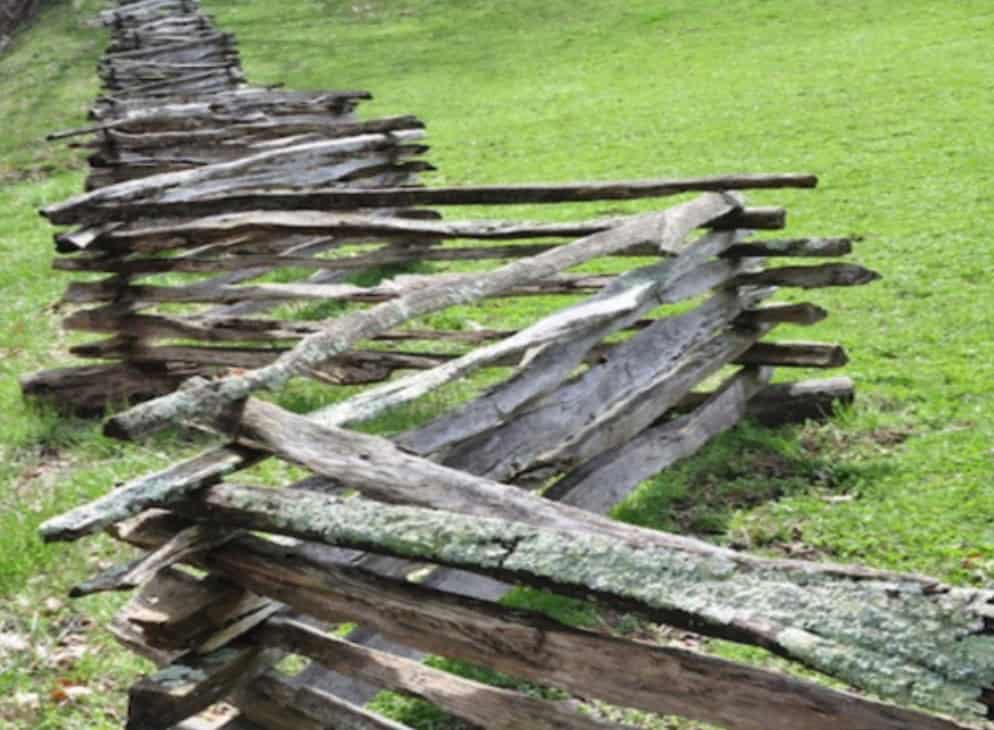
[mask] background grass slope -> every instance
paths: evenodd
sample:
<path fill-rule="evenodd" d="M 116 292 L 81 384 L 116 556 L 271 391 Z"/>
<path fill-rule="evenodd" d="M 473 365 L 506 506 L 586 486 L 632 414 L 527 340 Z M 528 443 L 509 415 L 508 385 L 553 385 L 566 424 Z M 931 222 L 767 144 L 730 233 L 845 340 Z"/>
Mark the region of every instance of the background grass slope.
<path fill-rule="evenodd" d="M 754 195 L 753 202 L 788 205 L 791 235 L 859 233 L 866 237 L 855 258 L 885 275 L 872 287 L 814 295 L 834 316 L 812 331 L 783 329 L 782 336 L 841 340 L 853 356 L 847 371 L 859 384 L 859 403 L 830 424 L 775 431 L 745 426 L 640 490 L 617 514 L 642 524 L 698 533 L 746 547 L 927 572 L 958 582 L 990 581 L 994 568 L 994 252 L 994 136 L 991 132 L 994 15 L 988 1 L 827 3 L 810 0 L 628 2 L 433 0 L 207 0 L 223 29 L 237 33 L 249 79 L 256 83 L 285 81 L 290 88 L 368 88 L 377 96 L 363 114 L 416 113 L 428 122 L 436 183 L 614 178 L 789 170 L 818 172 L 823 180 L 818 191 Z M 102 542 L 56 549 L 39 546 L 33 531 L 43 518 L 190 449 L 174 435 L 127 448 L 102 439 L 93 424 L 64 421 L 20 401 L 16 375 L 69 360 L 52 308 L 66 281 L 50 271 L 50 232 L 34 210 L 82 189 L 78 154 L 38 141 L 49 131 L 77 124 L 98 88 L 94 71 L 105 37 L 86 24 L 98 2 L 54 2 L 0 59 L 0 254 L 0 458 L 0 633 L 17 633 L 48 652 L 0 650 L 0 724 L 44 728 L 119 727 L 120 691 L 138 664 L 80 623 L 82 614 L 106 617 L 116 599 L 90 599 L 75 607 L 43 604 L 110 555 Z M 84 635 L 89 652 L 66 665 L 51 660 L 65 636 Z M 73 682 L 111 690 L 66 703 L 57 688 Z M 403 701 L 383 701 L 407 721 L 435 722 Z M 584 207 L 594 214 L 646 205 Z M 38 703 L 14 700 L 18 692 L 39 692 Z M 557 215 L 538 208 L 524 208 L 523 216 Z"/>

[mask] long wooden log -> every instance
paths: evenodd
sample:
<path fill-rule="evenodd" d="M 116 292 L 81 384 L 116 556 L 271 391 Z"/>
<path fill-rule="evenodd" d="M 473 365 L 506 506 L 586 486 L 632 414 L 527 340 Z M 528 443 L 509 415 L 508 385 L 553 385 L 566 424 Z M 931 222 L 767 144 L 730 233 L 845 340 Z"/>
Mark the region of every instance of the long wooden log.
<path fill-rule="evenodd" d="M 425 666 L 413 661 L 360 646 L 342 639 L 331 637 L 291 620 L 270 620 L 261 632 L 259 638 L 262 644 L 312 658 L 330 669 L 352 673 L 393 690 L 418 697 L 480 727 L 509 730 L 526 727 L 547 730 L 589 730 L 621 727 L 614 723 L 602 722 L 577 712 L 570 703 L 539 700 L 517 692 L 492 687 Z"/>
<path fill-rule="evenodd" d="M 708 194 L 658 214 L 651 214 L 624 225 L 582 239 L 531 258 L 520 259 L 492 272 L 482 273 L 468 284 L 428 287 L 364 311 L 355 312 L 335 320 L 324 330 L 301 341 L 295 349 L 270 366 L 242 375 L 200 384 L 120 414 L 105 424 L 106 433 L 129 439 L 162 428 L 171 421 L 180 420 L 195 412 L 223 411 L 255 390 L 280 386 L 303 371 L 315 369 L 331 357 L 348 349 L 355 342 L 373 337 L 416 317 L 456 305 L 471 303 L 513 287 L 543 279 L 592 259 L 642 243 L 657 243 L 662 251 L 679 252 L 688 233 L 703 223 L 740 207 L 740 203 L 729 195 Z"/>
<path fill-rule="evenodd" d="M 217 127 L 180 131 L 148 131 L 150 119 L 143 120 L 145 125 L 139 132 L 131 131 L 126 124 L 110 124 L 92 131 L 104 131 L 116 149 L 139 150 L 181 148 L 188 144 L 237 144 L 241 142 L 249 143 L 281 138 L 302 133 L 317 133 L 329 139 L 403 130 L 424 128 L 424 122 L 412 115 L 404 115 L 365 120 L 347 120 L 324 117 L 311 119 L 298 117 L 278 118 L 265 118 L 255 121 L 234 122 Z"/>
<path fill-rule="evenodd" d="M 831 257 L 848 255 L 852 250 L 852 244 L 856 239 L 849 237 L 834 237 L 832 238 L 806 238 L 765 241 L 747 241 L 739 244 L 728 251 L 725 256 L 747 256 L 770 257 L 786 256 L 791 257 Z"/>
<path fill-rule="evenodd" d="M 689 618 L 699 632 L 756 643 L 884 697 L 975 718 L 984 714 L 980 691 L 991 683 L 991 638 L 983 633 L 983 616 L 990 612 L 991 592 L 945 588 L 935 595 L 915 576 L 902 581 L 861 577 L 838 568 L 835 576 L 737 569 L 725 561 L 654 549 L 583 532 L 561 532 L 486 518 L 462 518 L 446 513 L 365 503 L 363 499 L 341 500 L 303 492 L 292 494 L 222 485 L 201 492 L 192 510 L 208 509 L 212 520 L 341 545 L 376 549 L 380 552 L 462 566 L 543 587 L 595 597 L 625 610 L 637 610 L 668 623 L 686 626 Z M 916 627 L 916 620 L 928 620 L 933 628 L 926 638 Z M 302 609 L 285 588 L 276 596 Z M 311 605 L 305 611 L 317 615 Z"/>
<path fill-rule="evenodd" d="M 451 239 L 509 240 L 542 237 L 579 237 L 593 234 L 630 221 L 631 217 L 619 217 L 579 222 L 553 223 L 502 220 L 434 221 L 405 219 L 372 214 L 326 212 L 310 210 L 294 211 L 263 211 L 212 216 L 191 222 L 147 223 L 118 228 L 101 237 L 102 249 L 139 252 L 158 249 L 149 245 L 158 238 L 181 238 L 192 243 L 215 239 L 219 233 L 227 235 L 248 230 L 288 231 L 309 233 L 363 235 L 393 235 Z"/>
<path fill-rule="evenodd" d="M 98 227 L 99 234 L 86 238 L 86 247 L 117 252 L 156 252 L 168 247 L 196 245 L 240 232 L 281 231 L 343 235 L 421 237 L 432 239 L 510 240 L 543 237 L 575 237 L 589 235 L 630 221 L 632 217 L 619 217 L 564 223 L 495 220 L 465 221 L 425 221 L 370 215 L 303 210 L 299 211 L 264 211 L 217 215 L 191 222 L 151 223 L 132 225 L 115 224 Z M 772 255 L 781 256 L 824 256 L 843 255 L 849 248 L 840 244 L 849 239 L 789 239 L 740 243 L 725 254 L 731 257 Z M 71 259 L 82 263 L 61 265 L 80 270 L 102 270 L 87 268 L 86 259 Z M 646 247 L 635 251 L 643 255 L 656 255 L 656 249 Z M 67 243 L 71 243 L 64 233 L 60 235 Z M 746 208 L 743 215 L 752 215 Z"/>
<path fill-rule="evenodd" d="M 374 303 L 396 300 L 407 293 L 441 285 L 472 284 L 477 274 L 442 274 L 438 275 L 401 275 L 372 287 L 341 283 L 318 284 L 302 283 L 234 286 L 215 280 L 177 287 L 122 285 L 119 279 L 114 278 L 92 283 L 72 283 L 63 295 L 62 302 L 76 304 L 111 301 L 119 304 L 111 307 L 113 311 L 95 310 L 73 315 L 65 322 L 65 326 L 83 328 L 85 322 L 96 322 L 100 328 L 93 331 L 108 331 L 122 302 L 130 304 L 177 303 L 237 303 L 259 301 L 276 302 L 298 300 L 339 301 Z M 612 281 L 613 277 L 598 275 L 561 275 L 499 291 L 493 297 L 508 298 L 523 296 L 583 293 L 599 289 Z M 266 327 L 280 330 L 299 329 L 309 331 L 318 324 L 270 321 Z M 169 319 L 184 321 L 193 327 L 207 323 L 222 326 L 218 317 L 195 316 Z M 337 272 L 340 267 L 334 266 L 330 269 Z M 253 277 L 260 275 L 249 269 Z"/>
<path fill-rule="evenodd" d="M 307 615 L 335 620 L 347 614 L 423 651 L 457 658 L 588 697 L 597 697 L 614 704 L 720 724 L 733 730 L 836 730 L 840 727 L 864 727 L 879 730 L 963 730 L 967 727 L 953 721 L 873 701 L 802 680 L 683 649 L 614 638 L 563 625 L 535 613 L 511 610 L 490 602 L 464 598 L 408 582 L 381 578 L 365 571 L 303 558 L 295 548 L 279 548 L 257 537 L 245 536 L 201 558 L 205 568 L 228 575 L 247 588 L 284 602 Z M 143 547 L 154 547 L 172 534 L 158 532 L 153 521 L 144 520 L 120 537 Z M 439 618 L 444 616 L 446 632 L 437 631 Z"/>
<path fill-rule="evenodd" d="M 574 202 L 604 200 L 622 200 L 664 196 L 695 191 L 720 191 L 765 188 L 814 187 L 818 181 L 814 176 L 788 174 L 726 176 L 665 180 L 557 185 L 484 186 L 457 188 L 406 188 L 353 191 L 333 190 L 302 193 L 278 192 L 254 195 L 249 208 L 237 201 L 235 186 L 226 197 L 227 210 L 275 210 L 291 208 L 310 209 L 386 207 Z M 175 177 L 147 180 L 143 184 L 129 183 L 95 192 L 46 207 L 42 212 L 53 224 L 62 225 L 101 220 L 137 217 L 137 212 L 128 212 L 139 204 L 147 216 L 171 206 L 198 213 L 204 209 L 206 201 L 217 197 L 218 190 L 198 192 L 197 184 L 206 177 L 200 169 L 197 177 L 189 173 L 170 173 Z M 227 176 L 250 165 L 250 158 L 239 163 L 224 163 L 233 167 L 209 172 Z M 416 138 L 407 133 L 391 135 L 404 139 Z"/>
<path fill-rule="evenodd" d="M 848 361 L 848 356 L 841 345 L 825 343 L 792 341 L 788 342 L 761 342 L 755 344 L 737 358 L 737 363 L 749 365 L 766 365 L 782 367 L 832 368 L 843 367 Z"/>

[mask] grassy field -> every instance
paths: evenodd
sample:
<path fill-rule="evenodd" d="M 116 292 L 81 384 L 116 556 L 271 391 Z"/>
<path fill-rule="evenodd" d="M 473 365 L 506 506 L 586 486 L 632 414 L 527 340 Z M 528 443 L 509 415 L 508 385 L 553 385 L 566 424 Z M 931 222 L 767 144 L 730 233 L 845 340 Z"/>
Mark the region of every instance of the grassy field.
<path fill-rule="evenodd" d="M 752 196 L 753 203 L 786 205 L 792 214 L 788 235 L 858 233 L 866 237 L 855 258 L 885 276 L 870 288 L 816 293 L 815 300 L 834 314 L 813 331 L 783 331 L 782 336 L 836 340 L 848 347 L 859 402 L 830 423 L 772 431 L 746 425 L 643 488 L 616 512 L 620 518 L 750 548 L 926 572 L 960 583 L 989 582 L 994 576 L 994 262 L 994 135 L 990 135 L 994 16 L 986 0 L 827 3 L 814 0 L 569 2 L 401 0 L 286 0 L 280 2 L 205 0 L 223 28 L 238 34 L 248 77 L 255 83 L 285 81 L 290 88 L 369 88 L 377 97 L 364 114 L 416 113 L 428 122 L 436 183 L 651 177 L 745 171 L 812 171 L 822 176 L 819 190 Z M 17 375 L 70 361 L 54 308 L 66 279 L 50 271 L 50 232 L 35 210 L 81 190 L 81 157 L 71 150 L 39 142 L 46 132 L 78 124 L 97 89 L 94 67 L 105 38 L 89 21 L 97 1 L 55 2 L 0 59 L 0 245 L 5 263 L 0 274 L 0 727 L 110 729 L 121 725 L 122 691 L 143 665 L 114 646 L 98 628 L 120 599 L 61 600 L 67 585 L 121 556 L 106 542 L 49 549 L 34 538 L 39 521 L 192 448 L 174 434 L 135 447 L 104 440 L 93 423 L 64 420 L 20 400 Z M 388 696 L 379 705 L 421 728 L 450 727 L 419 706 Z M 667 727 L 666 721 L 644 719 L 646 727 Z M 722 645 L 725 654 L 750 654 Z M 271 480 L 287 476 L 271 466 Z"/>

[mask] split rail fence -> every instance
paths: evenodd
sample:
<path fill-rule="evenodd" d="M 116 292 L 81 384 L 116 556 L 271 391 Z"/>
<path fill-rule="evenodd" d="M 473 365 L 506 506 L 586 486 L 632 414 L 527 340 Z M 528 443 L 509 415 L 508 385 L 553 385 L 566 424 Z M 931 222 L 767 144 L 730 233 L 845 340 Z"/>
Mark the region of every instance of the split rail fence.
<path fill-rule="evenodd" d="M 960 728 L 985 720 L 994 701 L 994 593 L 859 567 L 757 557 L 684 537 L 621 524 L 601 516 L 643 482 L 750 415 L 775 420 L 823 410 L 852 391 L 846 379 L 768 385 L 774 367 L 838 367 L 846 358 L 838 344 L 767 340 L 778 325 L 816 323 L 827 313 L 812 303 L 767 303 L 777 288 L 852 287 L 877 278 L 862 266 L 830 260 L 850 253 L 850 238 L 778 239 L 755 234 L 784 227 L 783 209 L 747 207 L 740 189 L 815 186 L 812 175 L 758 175 L 625 183 L 434 188 L 420 186 L 421 125 L 412 117 L 359 121 L 350 114 L 363 92 L 289 92 L 243 86 L 232 42 L 187 0 L 122 3 L 105 15 L 114 39 L 103 68 L 109 94 L 95 108 L 94 164 L 88 192 L 43 211 L 53 224 L 77 227 L 57 236 L 59 269 L 108 275 L 69 286 L 70 327 L 110 335 L 75 352 L 113 363 L 38 375 L 25 385 L 83 408 L 158 395 L 108 419 L 106 432 L 129 440 L 180 423 L 224 436 L 226 444 L 124 485 L 42 526 L 45 540 L 74 540 L 103 530 L 143 551 L 139 557 L 77 586 L 73 595 L 136 590 L 111 627 L 123 643 L 162 666 L 131 688 L 128 728 L 194 727 L 202 711 L 223 700 L 239 709 L 229 728 L 401 728 L 361 706 L 383 688 L 420 697 L 472 725 L 489 728 L 622 728 L 591 700 L 745 730 Z M 880 699 L 689 650 L 561 624 L 537 612 L 508 609 L 499 601 L 513 585 L 531 586 L 704 635 L 760 647 Z M 442 219 L 433 208 L 649 198 L 700 193 L 654 213 L 572 222 Z M 257 397 L 300 379 L 364 387 L 302 416 Z M 462 660 L 559 692 L 551 700 L 471 681 L 419 663 L 426 653 Z M 511 330 L 458 326 L 485 317 L 488 301 L 542 302 L 530 320 Z M 310 476 L 280 489 L 251 486 L 250 468 L 269 458 L 303 467 Z M 421 408 L 415 424 L 388 439 L 349 429 L 401 408 Z M 294 675 L 278 669 L 287 654 L 310 662 Z M 382 278 L 385 267 L 417 267 L 417 273 Z M 309 272 L 302 282 L 273 277 L 285 269 Z M 466 392 L 456 406 L 447 390 L 456 384 Z M 326 629 L 356 623 L 344 636 Z"/>

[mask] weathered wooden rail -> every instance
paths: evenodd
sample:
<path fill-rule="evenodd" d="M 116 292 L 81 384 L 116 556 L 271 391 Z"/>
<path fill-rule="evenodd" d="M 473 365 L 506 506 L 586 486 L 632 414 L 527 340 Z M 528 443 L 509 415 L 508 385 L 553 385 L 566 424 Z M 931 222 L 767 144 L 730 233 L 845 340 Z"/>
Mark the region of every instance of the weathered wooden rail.
<path fill-rule="evenodd" d="M 768 303 L 776 289 L 861 285 L 877 277 L 860 265 L 829 261 L 852 251 L 849 238 L 786 239 L 756 232 L 783 228 L 784 210 L 748 207 L 739 190 L 815 186 L 811 175 L 756 175 L 619 183 L 432 188 L 419 186 L 422 126 L 413 116 L 360 121 L 352 113 L 364 92 L 290 92 L 248 87 L 241 78 L 234 43 L 188 0 L 144 0 L 119 4 L 104 15 L 113 39 L 100 69 L 106 88 L 90 127 L 56 136 L 86 138 L 93 166 L 86 193 L 43 211 L 53 224 L 75 227 L 56 235 L 57 269 L 106 276 L 69 285 L 67 327 L 110 336 L 75 348 L 79 355 L 111 363 L 34 375 L 24 387 L 82 409 L 158 396 L 108 419 L 107 433 L 133 439 L 177 422 L 222 435 L 227 444 L 131 482 L 42 526 L 45 540 L 74 540 L 103 530 L 143 551 L 140 557 L 77 586 L 73 595 L 136 590 L 111 627 L 123 643 L 163 667 L 132 687 L 128 728 L 196 727 L 198 713 L 223 699 L 239 709 L 231 729 L 401 728 L 361 707 L 381 688 L 421 697 L 474 725 L 491 728 L 619 728 L 582 702 L 589 699 L 746 730 L 961 728 L 984 721 L 994 698 L 994 593 L 857 567 L 771 559 L 726 550 L 689 538 L 627 526 L 601 516 L 643 482 L 750 415 L 769 421 L 821 413 L 853 394 L 847 378 L 768 385 L 774 367 L 839 367 L 847 358 L 839 344 L 766 339 L 780 324 L 813 325 L 828 314 L 813 303 Z M 874 695 L 875 699 L 697 652 L 563 625 L 535 612 L 510 610 L 499 602 L 512 585 L 533 586 L 709 636 L 758 646 Z M 658 198 L 697 193 L 654 212 L 610 219 L 546 222 L 444 219 L 433 208 Z M 549 701 L 467 680 L 418 663 L 425 653 L 460 659 L 558 690 L 565 699 Z M 368 386 L 302 416 L 258 398 L 297 379 Z M 280 490 L 245 486 L 243 472 L 271 457 L 303 467 L 311 476 Z M 396 408 L 408 408 L 414 425 L 388 439 L 349 430 Z M 486 327 L 488 301 L 536 303 L 510 328 Z M 288 653 L 311 663 L 292 677 L 276 667 Z M 438 393 L 456 382 L 466 390 L 458 404 Z M 325 630 L 344 622 L 359 625 L 342 638 Z"/>

